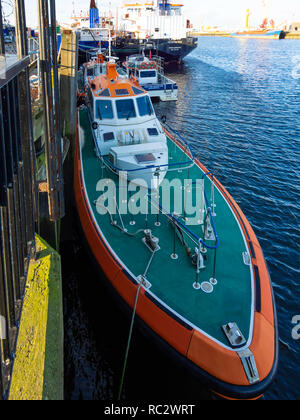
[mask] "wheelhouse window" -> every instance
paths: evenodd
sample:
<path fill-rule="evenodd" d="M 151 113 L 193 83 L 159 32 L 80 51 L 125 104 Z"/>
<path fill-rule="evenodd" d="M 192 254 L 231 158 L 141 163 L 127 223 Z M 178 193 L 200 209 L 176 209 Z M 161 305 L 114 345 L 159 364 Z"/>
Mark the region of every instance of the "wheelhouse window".
<path fill-rule="evenodd" d="M 132 89 L 133 93 L 136 95 L 144 94 L 145 93 L 144 91 L 133 86 Z"/>
<path fill-rule="evenodd" d="M 129 95 L 129 93 L 128 89 L 115 89 L 115 92 L 116 96 L 124 96 Z"/>
<path fill-rule="evenodd" d="M 154 114 L 154 112 L 152 104 L 150 99 L 149 96 L 144 96 L 140 98 L 137 98 L 137 102 L 139 111 L 139 115 L 142 117 L 148 115 L 150 116 Z"/>
<path fill-rule="evenodd" d="M 149 135 L 152 136 L 158 136 L 158 134 L 159 134 L 157 129 L 155 128 L 148 128 L 147 130 Z"/>
<path fill-rule="evenodd" d="M 157 76 L 155 75 L 157 75 L 155 70 L 150 71 L 150 70 L 148 71 L 140 71 L 140 77 L 143 78 L 152 78 Z"/>
<path fill-rule="evenodd" d="M 112 102 L 109 100 L 97 100 L 96 103 L 96 111 L 95 109 L 96 114 L 96 118 L 101 120 L 106 119 L 113 119 L 114 117 L 113 109 L 112 106 Z"/>
<path fill-rule="evenodd" d="M 116 102 L 118 117 L 120 119 L 125 119 L 130 120 L 128 119 L 137 117 L 133 99 L 126 99 L 124 100 L 117 100 Z"/>

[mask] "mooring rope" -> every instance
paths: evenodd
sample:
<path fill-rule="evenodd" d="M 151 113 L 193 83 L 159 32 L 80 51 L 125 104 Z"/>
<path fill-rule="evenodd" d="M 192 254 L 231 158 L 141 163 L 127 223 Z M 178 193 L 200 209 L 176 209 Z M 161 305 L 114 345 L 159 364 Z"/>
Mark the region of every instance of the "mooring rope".
<path fill-rule="evenodd" d="M 153 259 L 156 252 L 157 251 L 153 251 L 150 259 L 146 268 L 145 272 L 141 278 L 139 286 L 136 293 L 135 302 L 133 310 L 131 322 L 128 339 L 125 356 L 124 361 L 122 374 L 119 391 L 118 398 L 119 402 L 120 401 L 123 389 L 124 382 L 129 352 L 131 343 L 132 335 L 134 324 L 136 313 L 137 306 L 140 290 L 143 284 L 143 278 L 144 280 L 149 269 Z"/>
<path fill-rule="evenodd" d="M 123 368 L 120 386 L 119 390 L 118 399 L 120 401 L 123 389 L 125 374 L 127 365 L 128 357 L 131 341 L 134 323 L 135 319 L 136 311 L 138 300 L 140 290 L 142 285 L 142 281 L 141 281 L 137 290 L 133 312 L 131 322 L 128 339 Z"/>

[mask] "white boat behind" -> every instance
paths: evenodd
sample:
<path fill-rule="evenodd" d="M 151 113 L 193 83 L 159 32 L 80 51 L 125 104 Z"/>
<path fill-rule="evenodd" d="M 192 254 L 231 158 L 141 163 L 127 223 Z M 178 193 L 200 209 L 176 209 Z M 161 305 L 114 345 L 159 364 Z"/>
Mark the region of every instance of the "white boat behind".
<path fill-rule="evenodd" d="M 139 55 L 135 55 L 129 56 L 123 65 L 127 72 L 128 77 L 133 76 L 144 90 L 148 93 L 151 98 L 158 98 L 162 101 L 174 101 L 178 100 L 178 84 L 164 75 L 164 61 L 162 57 L 155 56 L 147 58 L 143 53 Z"/>

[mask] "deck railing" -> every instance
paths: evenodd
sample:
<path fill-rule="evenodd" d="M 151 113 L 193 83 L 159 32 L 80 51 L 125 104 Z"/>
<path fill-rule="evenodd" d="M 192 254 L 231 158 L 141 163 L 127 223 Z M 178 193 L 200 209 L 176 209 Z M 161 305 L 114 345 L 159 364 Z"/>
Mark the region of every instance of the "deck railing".
<path fill-rule="evenodd" d="M 4 71 L 0 72 L 0 241 L 1 245 L 0 250 L 0 400 L 7 398 L 14 360 L 18 329 L 20 323 L 25 286 L 30 259 L 35 256 L 35 229 L 38 218 L 38 185 L 36 181 L 35 158 L 29 72 L 31 61 L 28 51 L 27 35 L 24 0 L 15 0 L 16 34 L 17 55 L 14 59 L 14 64 L 5 67 Z M 53 147 L 48 154 L 48 159 L 56 164 L 55 171 L 52 164 L 48 172 L 48 196 L 50 205 L 49 214 L 56 221 L 63 213 L 63 188 L 58 190 L 57 185 L 61 180 L 58 175 L 62 174 L 62 166 L 58 169 L 61 144 L 60 133 L 58 104 L 56 92 L 47 93 L 45 80 L 43 86 L 43 96 L 47 95 L 49 107 L 48 118 L 51 119 L 52 131 L 46 131 L 45 140 L 46 147 L 51 143 Z M 46 36 L 49 41 L 49 26 L 45 27 L 48 8 L 50 9 L 53 35 L 56 28 L 55 7 L 54 0 L 39 0 L 42 20 L 42 31 L 46 31 Z M 49 66 L 50 58 L 41 56 L 43 63 L 44 80 L 48 76 L 48 86 L 52 86 L 51 70 Z M 0 56 L 5 57 L 5 47 L 4 43 L 1 7 L 0 0 Z M 60 197 L 59 205 L 52 205 L 54 194 Z M 58 87 L 56 74 L 54 70 L 54 92 Z M 44 50 L 48 51 L 49 43 L 43 43 Z M 54 47 L 52 56 L 58 56 Z M 54 98 L 56 107 L 54 113 L 53 108 Z M 51 45 L 55 47 L 54 37 Z M 49 186 L 50 179 L 55 182 Z M 56 143 L 55 138 L 60 138 Z"/>
<path fill-rule="evenodd" d="M 16 1 L 16 25 L 17 45 L 19 53 L 19 60 L 3 72 L 0 81 L 0 241 L 1 245 L 0 252 L 0 340 L 1 344 L 0 359 L 0 399 L 6 398 L 14 357 L 14 350 L 20 317 L 25 284 L 25 280 L 30 258 L 34 254 L 35 244 L 35 222 L 37 215 L 37 204 L 34 159 L 34 152 L 29 77 L 29 71 L 30 59 L 27 54 L 27 49 L 22 34 L 27 32 L 23 17 L 24 11 L 24 1 Z M 3 39 L 2 25 L 0 25 L 0 38 Z M 0 7 L 0 19 L 2 23 L 1 9 Z M 5 47 L 0 53 L 5 54 Z"/>

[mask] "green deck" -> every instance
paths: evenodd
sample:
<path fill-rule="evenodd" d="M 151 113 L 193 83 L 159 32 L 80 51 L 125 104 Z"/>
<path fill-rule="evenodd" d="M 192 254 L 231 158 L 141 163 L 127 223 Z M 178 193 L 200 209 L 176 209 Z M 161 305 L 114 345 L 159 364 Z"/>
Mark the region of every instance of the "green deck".
<path fill-rule="evenodd" d="M 133 227 L 129 223 L 133 218 L 129 215 L 122 216 L 125 226 L 129 232 L 133 233 L 140 229 L 150 228 L 154 236 L 158 237 L 161 249 L 155 254 L 146 279 L 152 284 L 149 292 L 158 298 L 172 310 L 189 323 L 225 345 L 230 346 L 221 328 L 225 324 L 229 322 L 236 322 L 247 341 L 251 332 L 251 319 L 253 299 L 253 291 L 252 278 L 250 266 L 244 264 L 242 253 L 248 251 L 245 242 L 241 229 L 229 206 L 219 191 L 215 189 L 216 216 L 214 220 L 220 243 L 217 253 L 216 278 L 218 282 L 212 294 L 207 294 L 200 290 L 194 290 L 193 285 L 196 279 L 196 268 L 192 263 L 178 237 L 176 235 L 176 252 L 179 258 L 175 261 L 171 257 L 174 245 L 174 229 L 165 216 L 159 215 L 160 227 L 155 226 L 157 215 L 149 215 L 147 222 L 144 214 L 134 217 L 136 223 Z M 143 233 L 132 238 L 112 226 L 109 215 L 102 216 L 98 214 L 96 207 L 93 203 L 99 198 L 100 193 L 96 191 L 96 184 L 102 178 L 111 178 L 118 184 L 118 178 L 107 169 L 103 169 L 101 163 L 95 154 L 95 148 L 86 110 L 80 110 L 80 125 L 83 130 L 85 139 L 82 151 L 83 176 L 90 204 L 96 220 L 106 239 L 115 253 L 131 273 L 137 277 L 145 272 L 151 253 L 142 241 Z M 168 172 L 166 177 L 170 182 L 173 178 L 190 179 L 201 179 L 203 174 L 200 168 L 195 165 L 191 169 L 180 172 Z M 206 268 L 200 272 L 199 282 L 209 281 L 213 274 L 214 250 L 208 250 Z M 181 149 L 169 139 L 170 162 L 187 160 Z M 203 229 L 201 225 L 190 227 L 199 237 L 203 237 Z M 211 182 L 207 177 L 205 183 L 207 194 L 210 198 Z M 190 239 L 186 241 L 193 250 L 195 246 Z M 118 214 L 114 218 L 121 224 Z M 209 243 L 214 246 L 214 241 Z"/>

